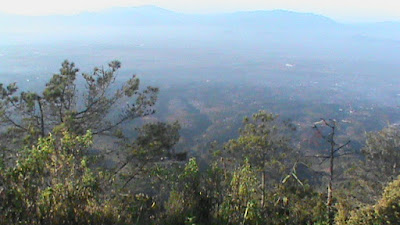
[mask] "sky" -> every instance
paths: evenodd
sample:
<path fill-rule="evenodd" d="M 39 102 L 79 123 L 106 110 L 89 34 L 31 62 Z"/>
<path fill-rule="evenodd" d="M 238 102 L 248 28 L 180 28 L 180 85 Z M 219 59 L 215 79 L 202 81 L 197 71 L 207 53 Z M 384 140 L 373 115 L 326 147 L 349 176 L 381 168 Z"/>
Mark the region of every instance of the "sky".
<path fill-rule="evenodd" d="M 400 21 L 400 1 L 396 0 L 217 0 L 165 0 L 161 1 L 153 0 L 0 0 L 0 11 L 13 14 L 32 15 L 75 14 L 87 11 L 97 11 L 113 7 L 123 7 L 132 6 L 153 5 L 179 12 L 190 13 L 211 13 L 240 11 L 257 10 L 265 10 L 282 9 L 300 12 L 310 12 L 324 15 L 343 22 Z"/>

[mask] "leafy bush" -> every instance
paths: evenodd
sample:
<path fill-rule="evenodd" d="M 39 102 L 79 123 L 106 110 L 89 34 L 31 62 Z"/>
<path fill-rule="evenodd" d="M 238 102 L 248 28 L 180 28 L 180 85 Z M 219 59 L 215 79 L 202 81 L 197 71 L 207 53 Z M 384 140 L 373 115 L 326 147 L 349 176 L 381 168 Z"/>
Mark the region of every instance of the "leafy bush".
<path fill-rule="evenodd" d="M 92 143 L 92 133 L 88 132 L 82 136 L 75 136 L 65 131 L 60 138 L 51 135 L 40 139 L 37 145 L 26 149 L 18 158 L 15 166 L 8 168 L 1 168 L 0 175 L 0 180 L 2 188 L 0 198 L 0 221 L 5 224 L 125 224 L 139 220 L 144 211 L 150 209 L 152 203 L 151 198 L 139 195 L 123 196 L 121 192 L 116 195 L 108 194 L 107 189 L 106 173 L 91 168 L 91 160 L 86 155 L 86 150 Z"/>

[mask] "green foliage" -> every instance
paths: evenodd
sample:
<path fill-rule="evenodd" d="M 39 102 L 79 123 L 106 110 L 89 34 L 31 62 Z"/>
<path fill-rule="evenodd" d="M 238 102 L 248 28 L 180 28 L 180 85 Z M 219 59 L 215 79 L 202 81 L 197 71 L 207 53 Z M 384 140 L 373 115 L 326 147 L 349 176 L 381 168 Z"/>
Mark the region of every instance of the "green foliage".
<path fill-rule="evenodd" d="M 266 219 L 271 224 L 323 224 L 327 221 L 326 214 L 325 196 L 317 192 L 307 184 L 299 183 L 293 176 L 280 185 L 278 189 L 269 193 L 267 197 L 267 203 L 264 209 L 264 214 L 269 215 Z"/>
<path fill-rule="evenodd" d="M 375 181 L 375 184 L 380 183 L 385 185 L 385 183 L 392 181 L 400 174 L 400 166 L 398 165 L 400 160 L 400 129 L 394 126 L 390 126 L 385 128 L 380 131 L 376 132 L 367 133 L 367 136 L 365 145 L 362 149 L 362 153 L 366 156 L 366 171 L 369 175 L 369 181 Z M 383 187 L 379 187 L 379 191 L 383 189 Z"/>
<path fill-rule="evenodd" d="M 381 195 L 386 185 L 397 177 L 400 173 L 400 169 L 398 163 L 400 160 L 400 131 L 398 127 L 394 126 L 389 126 L 382 129 L 381 131 L 366 133 L 366 139 L 364 147 L 360 150 L 366 160 L 354 160 L 353 165 L 345 174 L 351 178 L 346 187 L 350 196 L 354 196 L 354 201 L 360 202 L 362 204 L 373 204 Z"/>
<path fill-rule="evenodd" d="M 371 206 L 366 206 L 360 210 L 353 211 L 350 218 L 347 222 L 347 224 L 369 224 L 373 225 L 378 224 L 399 224 L 400 220 L 400 177 L 388 185 L 385 189 L 382 197 L 375 205 Z"/>
<path fill-rule="evenodd" d="M 1 172 L 6 181 L 5 186 L 5 194 L 2 200 L 2 209 L 5 221 L 9 221 L 20 222 L 24 224 L 39 224 L 43 221 L 55 224 L 64 224 L 68 221 L 87 221 L 85 209 L 89 204 L 95 204 L 95 194 L 99 188 L 96 178 L 93 172 L 87 167 L 86 160 L 82 153 L 91 143 L 91 133 L 89 132 L 84 136 L 75 137 L 66 132 L 60 140 L 57 140 L 53 137 L 41 138 L 36 146 L 26 150 L 24 154 L 17 160 L 16 166 Z"/>
<path fill-rule="evenodd" d="M 15 166 L 1 169 L 0 176 L 2 188 L 0 198 L 0 221 L 4 224 L 118 224 L 124 224 L 138 219 L 139 214 L 134 207 L 138 204 L 149 204 L 149 198 L 130 198 L 123 200 L 128 206 L 124 208 L 122 203 L 116 201 L 105 193 L 107 184 L 104 173 L 91 168 L 91 161 L 85 152 L 92 143 L 92 133 L 88 132 L 82 136 L 78 136 L 65 132 L 60 138 L 50 136 L 39 140 L 37 145 L 25 150 L 23 154 L 18 158 Z"/>
<path fill-rule="evenodd" d="M 167 155 L 171 157 L 173 155 L 171 151 L 173 147 L 179 140 L 180 136 L 179 134 L 180 126 L 178 122 L 171 124 L 167 124 L 159 122 L 157 123 L 150 123 L 146 124 L 142 127 L 137 129 L 139 133 L 138 137 L 134 143 L 136 147 L 144 150 L 147 154 L 160 157 L 162 155 Z"/>
<path fill-rule="evenodd" d="M 376 132 L 367 133 L 366 145 L 362 149 L 362 153 L 365 155 L 368 162 L 371 166 L 375 166 L 381 173 L 388 175 L 390 179 L 395 179 L 400 170 L 400 167 L 397 165 L 400 159 L 400 129 L 394 126 L 390 126 L 385 128 L 380 131 Z"/>
<path fill-rule="evenodd" d="M 230 224 L 257 224 L 261 219 L 258 202 L 259 194 L 259 188 L 260 183 L 255 177 L 255 172 L 248 161 L 249 160 L 245 160 L 244 165 L 240 167 L 234 172 L 230 183 L 230 187 L 225 191 L 225 197 L 223 202 L 219 213 L 222 218 Z"/>
<path fill-rule="evenodd" d="M 170 164 L 174 162 L 174 153 L 173 148 L 180 137 L 179 133 L 180 127 L 178 122 L 171 124 L 158 122 L 156 123 L 148 123 L 137 129 L 138 135 L 136 139 L 130 144 L 125 144 L 124 151 L 125 156 L 123 160 L 115 169 L 114 174 L 119 176 L 114 177 L 117 183 L 122 183 L 125 188 L 134 181 L 141 180 L 141 182 L 148 181 L 154 186 L 161 187 L 160 181 L 164 181 L 164 177 L 168 177 L 169 180 L 174 170 L 172 165 Z M 159 162 L 165 162 L 163 164 Z"/>
<path fill-rule="evenodd" d="M 272 158 L 277 151 L 282 149 L 279 148 L 283 146 L 284 142 L 284 138 L 278 134 L 279 128 L 275 121 L 277 117 L 264 111 L 260 111 L 259 113 L 254 114 L 251 119 L 247 117 L 245 118 L 243 123 L 243 127 L 240 131 L 240 136 L 236 139 L 230 140 L 225 147 L 228 151 L 236 157 L 246 155 L 253 163 L 257 163 L 262 166 L 264 161 Z"/>
<path fill-rule="evenodd" d="M 167 218 L 161 223 L 166 224 L 208 224 L 210 220 L 210 212 L 212 208 L 209 196 L 208 196 L 206 191 L 202 189 L 200 183 L 202 179 L 201 178 L 199 168 L 195 159 L 191 158 L 186 165 L 183 171 L 179 176 L 178 181 L 174 189 L 170 194 L 169 198 L 165 205 Z"/>

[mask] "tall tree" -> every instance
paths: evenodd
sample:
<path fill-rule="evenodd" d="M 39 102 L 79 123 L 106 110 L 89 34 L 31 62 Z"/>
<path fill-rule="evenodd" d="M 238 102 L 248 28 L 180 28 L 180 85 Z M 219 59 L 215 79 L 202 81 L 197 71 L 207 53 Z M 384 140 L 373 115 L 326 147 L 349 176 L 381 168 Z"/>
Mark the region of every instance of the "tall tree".
<path fill-rule="evenodd" d="M 113 61 L 108 64 L 108 68 L 96 68 L 90 73 L 81 73 L 85 86 L 83 91 L 77 91 L 77 84 L 78 70 L 74 64 L 67 61 L 63 62 L 59 73 L 52 76 L 42 93 L 38 92 L 19 92 L 15 82 L 6 86 L 0 83 L 0 125 L 8 131 L 3 134 L 3 138 L 11 138 L 25 136 L 27 142 L 35 141 L 39 137 L 44 137 L 55 128 L 66 127 L 71 133 L 82 134 L 91 129 L 94 135 L 109 133 L 123 123 L 154 113 L 153 106 L 157 99 L 158 88 L 148 86 L 145 90 L 139 90 L 140 80 L 134 75 L 119 88 L 115 84 L 117 73 L 121 66 L 120 61 Z"/>
<path fill-rule="evenodd" d="M 245 158 L 249 158 L 249 163 L 260 172 L 262 188 L 261 206 L 264 205 L 268 178 L 271 184 L 281 180 L 286 173 L 290 159 L 292 158 L 287 155 L 293 151 L 291 151 L 289 130 L 294 130 L 295 128 L 289 123 L 283 123 L 277 119 L 277 116 L 260 110 L 260 112 L 256 113 L 250 118 L 246 117 L 243 123 L 243 127 L 240 131 L 240 136 L 236 139 L 230 140 L 225 146 L 231 157 L 242 162 Z"/>
<path fill-rule="evenodd" d="M 329 175 L 328 173 L 329 178 L 327 192 L 327 200 L 326 204 L 328 212 L 329 222 L 332 225 L 334 217 L 332 207 L 333 209 L 333 184 L 335 176 L 335 159 L 345 155 L 349 154 L 349 152 L 342 152 L 343 149 L 351 143 L 348 141 L 343 144 L 339 144 L 336 139 L 337 131 L 337 124 L 335 120 L 331 119 L 329 120 L 321 119 L 321 122 L 314 123 L 314 127 L 313 127 L 316 131 L 329 145 L 328 150 L 328 154 L 322 155 L 316 155 L 315 157 L 323 159 L 323 162 L 329 159 Z M 321 125 L 328 128 L 329 131 L 326 135 L 321 129 Z"/>

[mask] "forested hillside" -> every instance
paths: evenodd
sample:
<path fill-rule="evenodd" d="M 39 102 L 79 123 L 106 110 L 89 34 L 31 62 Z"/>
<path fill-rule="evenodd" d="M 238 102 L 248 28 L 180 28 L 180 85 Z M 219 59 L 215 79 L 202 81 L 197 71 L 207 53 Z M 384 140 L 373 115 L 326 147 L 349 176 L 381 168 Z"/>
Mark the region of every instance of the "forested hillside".
<path fill-rule="evenodd" d="M 336 112 L 336 105 L 325 103 L 334 109 L 312 111 L 315 106 L 301 107 L 309 113 L 296 109 L 300 101 L 289 101 L 284 118 L 271 112 L 265 103 L 261 109 L 255 109 L 259 104 L 249 104 L 240 95 L 240 88 L 233 86 L 231 90 L 219 90 L 218 94 L 226 96 L 226 103 L 210 105 L 190 96 L 168 97 L 158 87 L 144 86 L 137 75 L 119 82 L 117 75 L 122 66 L 118 60 L 82 73 L 72 62 L 64 61 L 60 70 L 47 81 L 43 89 L 26 90 L 14 82 L 0 85 L 1 158 L 0 163 L 0 224 L 230 224 L 396 224 L 400 222 L 400 166 L 400 128 L 395 124 L 388 124 L 380 131 L 362 132 L 377 127 L 381 111 L 365 110 L 362 105 L 347 114 Z M 174 114 L 167 114 L 157 117 L 158 109 L 164 111 L 174 107 Z M 251 115 L 243 115 L 245 106 L 256 112 Z M 262 99 L 262 95 L 254 89 L 252 99 Z M 194 129 L 201 130 L 200 136 L 189 138 Z M 241 124 L 234 120 L 236 116 L 243 116 Z M 187 92 L 198 96 L 194 88 Z M 276 93 L 277 98 L 283 94 Z"/>

